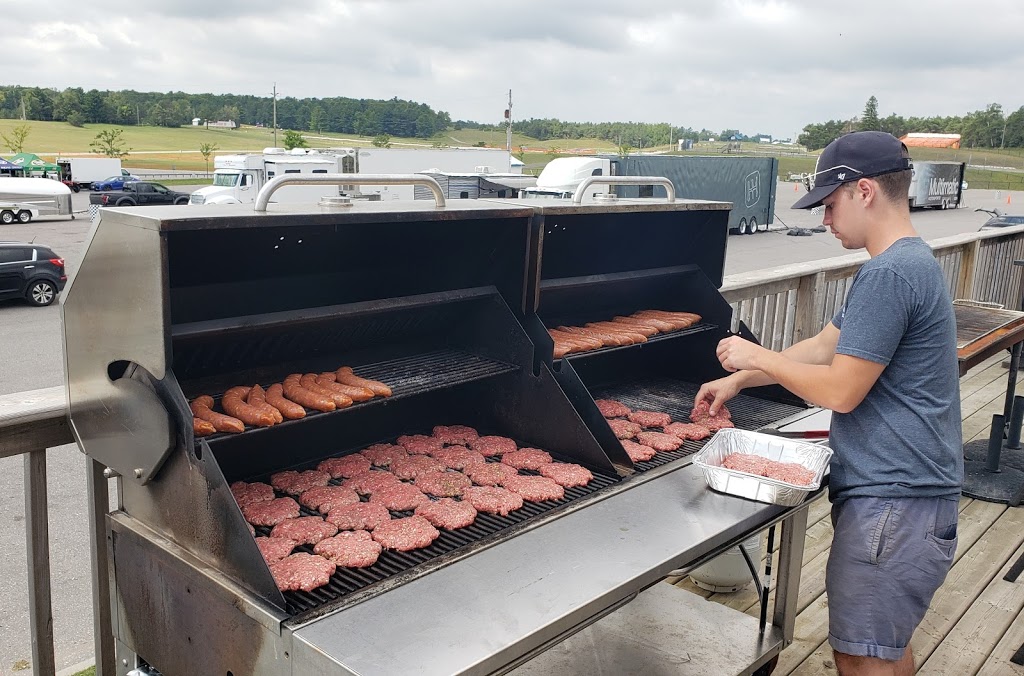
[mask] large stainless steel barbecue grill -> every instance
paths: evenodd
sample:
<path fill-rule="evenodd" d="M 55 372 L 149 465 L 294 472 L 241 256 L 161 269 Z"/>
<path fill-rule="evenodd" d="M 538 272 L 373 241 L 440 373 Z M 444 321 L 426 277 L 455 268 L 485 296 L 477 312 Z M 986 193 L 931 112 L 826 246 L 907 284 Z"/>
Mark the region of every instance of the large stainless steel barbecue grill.
<path fill-rule="evenodd" d="M 143 661 L 165 674 L 318 674 L 493 673 L 514 667 L 629 600 L 673 569 L 700 563 L 770 524 L 786 520 L 775 623 L 761 638 L 755 633 L 734 662 L 749 672 L 768 662 L 791 637 L 806 508 L 788 509 L 712 494 L 687 459 L 702 443 L 634 465 L 600 416 L 593 399 L 604 395 L 683 418 L 702 379 L 719 375 L 713 345 L 730 330 L 730 307 L 719 295 L 729 204 L 633 200 L 591 205 L 474 200 L 446 204 L 270 205 L 265 213 L 242 206 L 102 210 L 83 262 L 62 302 L 71 424 L 81 450 L 119 475 L 119 509 L 107 518 L 114 626 L 123 673 Z M 595 480 L 558 501 L 531 503 L 505 517 L 482 515 L 470 528 L 446 531 L 429 547 L 404 553 L 386 551 L 369 569 L 339 569 L 327 585 L 309 592 L 279 592 L 228 487 L 232 482 L 264 480 L 275 471 L 313 468 L 320 460 L 430 429 L 434 424 L 467 424 L 589 467 Z M 218 395 L 235 384 L 279 382 L 287 373 L 330 370 L 344 363 L 393 387 L 394 396 L 238 434 L 194 438 L 188 400 L 202 393 Z M 646 307 L 694 311 L 705 317 L 699 326 L 647 344 L 553 360 L 547 327 Z M 766 388 L 734 402 L 736 425 L 756 429 L 804 409 L 782 389 Z"/>

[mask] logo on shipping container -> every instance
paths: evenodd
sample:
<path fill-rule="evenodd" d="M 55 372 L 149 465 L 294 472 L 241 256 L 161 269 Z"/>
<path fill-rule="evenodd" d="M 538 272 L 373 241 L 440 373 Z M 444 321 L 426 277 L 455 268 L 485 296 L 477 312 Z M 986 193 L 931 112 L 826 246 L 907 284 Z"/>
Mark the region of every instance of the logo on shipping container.
<path fill-rule="evenodd" d="M 959 181 L 946 179 L 939 177 L 932 177 L 929 182 L 929 196 L 952 196 L 957 194 L 957 190 L 959 186 Z"/>
<path fill-rule="evenodd" d="M 745 206 L 749 208 L 756 204 L 760 198 L 760 174 L 757 172 L 752 172 L 744 178 L 745 188 Z"/>

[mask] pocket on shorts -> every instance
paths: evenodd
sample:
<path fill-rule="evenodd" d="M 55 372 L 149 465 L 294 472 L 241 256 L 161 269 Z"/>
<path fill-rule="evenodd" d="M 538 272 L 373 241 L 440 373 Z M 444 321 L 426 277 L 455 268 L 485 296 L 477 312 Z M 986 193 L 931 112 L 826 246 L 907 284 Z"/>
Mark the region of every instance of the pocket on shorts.
<path fill-rule="evenodd" d="M 882 555 L 884 551 L 891 532 L 891 527 L 893 512 L 893 503 L 891 500 L 884 503 L 873 531 L 870 545 L 869 560 L 872 565 L 878 565 L 881 561 Z"/>
<path fill-rule="evenodd" d="M 927 532 L 926 538 L 943 556 L 951 558 L 955 552 L 958 540 L 957 524 L 958 518 L 957 501 L 950 501 L 950 505 L 940 504 L 934 527 Z"/>

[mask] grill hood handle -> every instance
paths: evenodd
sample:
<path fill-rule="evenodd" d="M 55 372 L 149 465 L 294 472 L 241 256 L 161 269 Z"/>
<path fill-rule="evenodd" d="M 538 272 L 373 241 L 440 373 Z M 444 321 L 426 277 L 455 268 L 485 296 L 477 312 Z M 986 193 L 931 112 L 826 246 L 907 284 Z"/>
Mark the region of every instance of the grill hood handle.
<path fill-rule="evenodd" d="M 427 175 L 417 174 L 286 174 L 272 179 L 258 192 L 254 208 L 255 212 L 266 212 L 271 195 L 280 188 L 287 185 L 405 185 L 421 185 L 431 190 L 437 207 L 444 207 L 446 203 L 444 194 L 438 182 Z"/>
<path fill-rule="evenodd" d="M 587 188 L 596 185 L 659 185 L 665 188 L 667 195 L 667 203 L 675 202 L 675 187 L 672 181 L 665 177 L 623 176 L 591 176 L 584 179 L 575 190 L 572 200 L 574 204 L 581 204 Z"/>

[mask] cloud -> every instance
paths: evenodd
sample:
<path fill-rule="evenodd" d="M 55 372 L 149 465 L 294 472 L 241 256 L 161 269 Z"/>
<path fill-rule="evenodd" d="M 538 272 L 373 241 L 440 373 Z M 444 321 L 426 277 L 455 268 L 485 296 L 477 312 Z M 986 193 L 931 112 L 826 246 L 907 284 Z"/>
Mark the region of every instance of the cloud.
<path fill-rule="evenodd" d="M 282 95 L 300 97 L 402 98 L 425 102 L 457 119 L 500 121 L 509 89 L 513 89 L 515 117 L 556 117 L 569 120 L 637 120 L 792 136 L 807 123 L 858 116 L 869 96 L 877 95 L 881 114 L 960 115 L 998 101 L 1008 113 L 1024 104 L 1024 92 L 1017 84 L 1024 69 L 1024 51 L 996 46 L 1016 44 L 1018 27 L 1024 24 L 1024 4 L 1006 0 L 980 0 L 969 6 L 953 1 L 863 0 L 855 5 L 769 0 L 524 1 L 505 5 L 448 0 L 312 0 L 289 3 L 266 0 L 203 2 L 196 0 L 137 4 L 125 13 L 90 13 L 67 1 L 6 0 L 7 24 L 20 26 L 6 37 L 3 84 L 268 95 L 275 82 Z"/>

